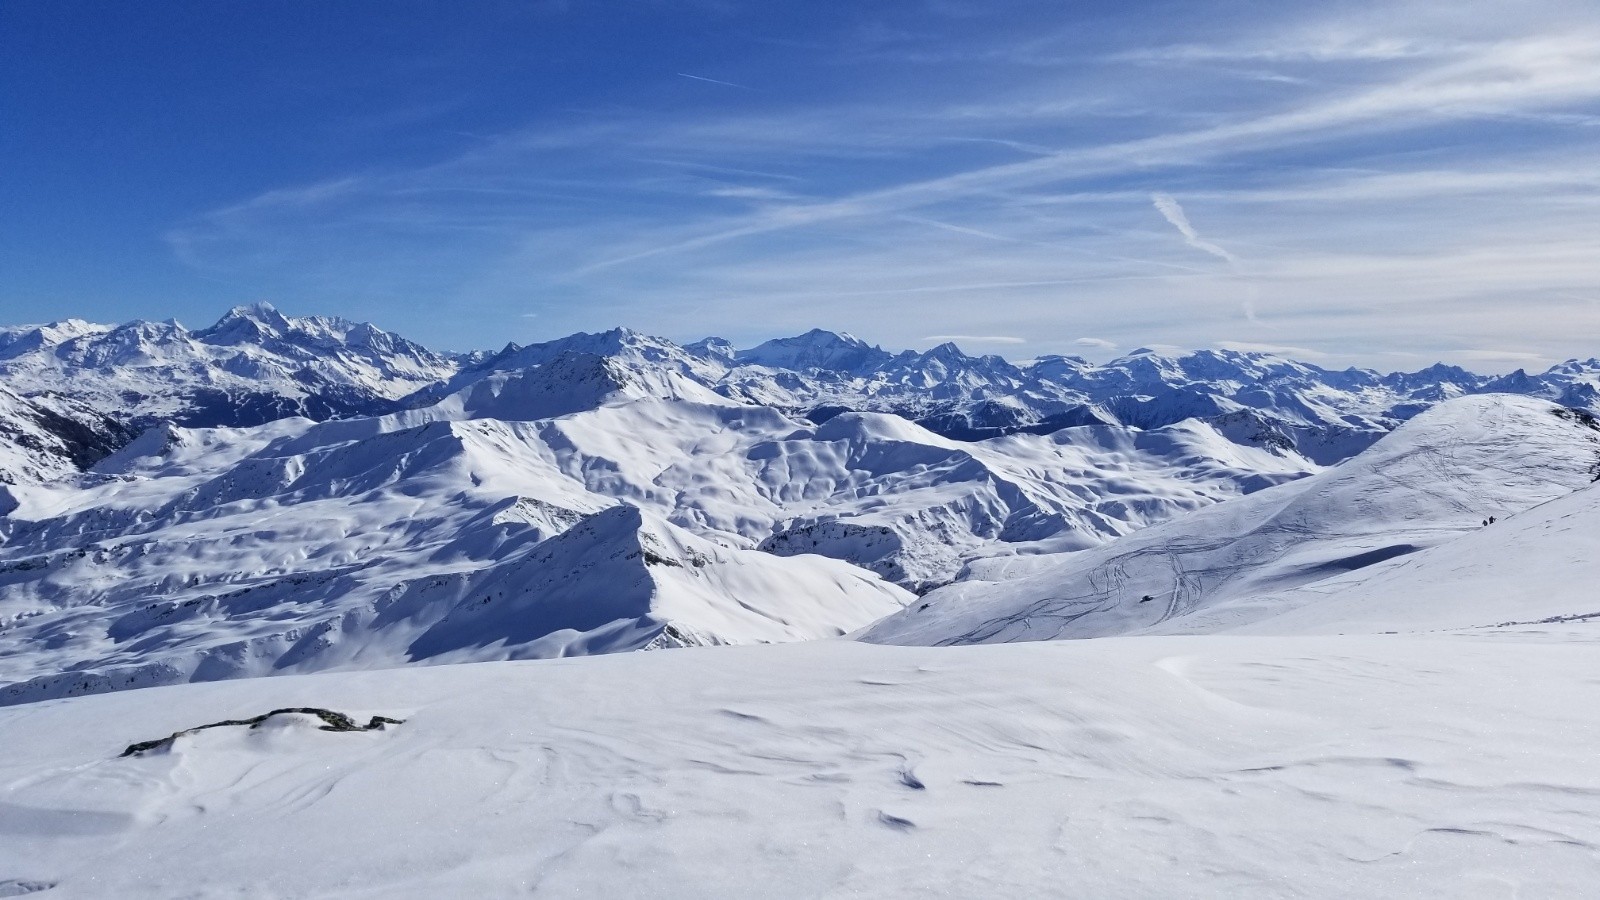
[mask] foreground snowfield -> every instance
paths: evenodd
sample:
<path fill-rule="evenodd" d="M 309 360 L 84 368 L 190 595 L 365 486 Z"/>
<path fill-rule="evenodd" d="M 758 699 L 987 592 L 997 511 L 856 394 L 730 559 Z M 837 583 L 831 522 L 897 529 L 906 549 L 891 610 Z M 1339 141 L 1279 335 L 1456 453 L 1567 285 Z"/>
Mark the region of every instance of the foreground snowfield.
<path fill-rule="evenodd" d="M 1600 686 L 1592 628 L 1557 625 L 1419 635 L 1143 637 L 947 648 L 873 646 L 841 641 L 310 675 L 174 686 L 0 709 L 0 897 L 54 885 L 41 897 L 848 897 L 1582 896 L 1600 879 Z M 253 731 L 227 727 L 180 739 L 170 753 L 118 759 L 126 744 L 209 722 L 303 704 L 407 719 L 388 731 L 337 735 L 285 718 Z"/>

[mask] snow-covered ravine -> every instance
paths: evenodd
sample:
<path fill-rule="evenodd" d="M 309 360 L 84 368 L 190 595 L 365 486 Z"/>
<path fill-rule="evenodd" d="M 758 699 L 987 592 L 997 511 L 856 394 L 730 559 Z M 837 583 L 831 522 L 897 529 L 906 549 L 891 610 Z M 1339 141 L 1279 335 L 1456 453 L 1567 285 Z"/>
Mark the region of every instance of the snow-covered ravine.
<path fill-rule="evenodd" d="M 883 647 L 840 641 L 310 675 L 174 686 L 0 709 L 0 897 L 44 888 L 43 897 L 1032 897 L 1543 897 L 1587 895 L 1600 876 L 1600 683 L 1593 626 L 1567 625 L 1420 635 L 1146 637 L 950 648 Z M 322 706 L 364 721 L 377 714 L 406 720 L 379 732 L 327 733 L 310 717 L 278 716 L 258 729 L 219 728 L 180 738 L 171 751 L 119 758 L 128 743 L 287 706 Z"/>

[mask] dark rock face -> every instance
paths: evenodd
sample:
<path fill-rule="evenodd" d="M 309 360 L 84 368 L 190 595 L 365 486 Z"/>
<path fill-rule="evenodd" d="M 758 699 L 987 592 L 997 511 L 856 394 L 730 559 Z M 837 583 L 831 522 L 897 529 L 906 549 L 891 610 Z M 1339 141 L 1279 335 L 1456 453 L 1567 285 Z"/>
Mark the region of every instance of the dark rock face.
<path fill-rule="evenodd" d="M 127 421 L 103 414 L 63 397 L 48 395 L 36 398 L 23 398 L 0 388 L 0 485 L 46 480 L 91 466 L 133 439 L 139 431 Z M 6 515 L 16 504 L 9 496 L 0 500 L 0 515 Z"/>
<path fill-rule="evenodd" d="M 382 415 L 398 410 L 401 406 L 395 401 L 353 388 L 335 385 L 324 387 L 320 392 L 301 397 L 292 397 L 270 392 L 249 392 L 235 393 L 214 389 L 197 390 L 185 397 L 187 409 L 173 418 L 174 423 L 186 427 L 251 427 L 286 418 L 298 416 L 318 421 L 352 417 Z M 158 416 L 141 422 L 149 428 L 162 422 Z"/>

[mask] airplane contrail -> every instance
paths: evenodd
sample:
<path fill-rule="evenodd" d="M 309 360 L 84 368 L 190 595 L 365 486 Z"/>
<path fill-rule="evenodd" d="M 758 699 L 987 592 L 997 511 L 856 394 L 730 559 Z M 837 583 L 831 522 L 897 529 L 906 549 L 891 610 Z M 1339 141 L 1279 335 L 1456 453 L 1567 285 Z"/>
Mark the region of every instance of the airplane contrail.
<path fill-rule="evenodd" d="M 1189 221 L 1184 211 L 1175 198 L 1165 193 L 1153 193 L 1151 198 L 1154 205 L 1167 221 L 1179 231 L 1187 244 L 1194 248 L 1218 257 L 1237 267 L 1238 259 L 1225 249 L 1200 237 Z"/>
<path fill-rule="evenodd" d="M 746 90 L 753 90 L 753 88 L 743 85 L 721 80 L 680 72 L 676 73 L 681 77 L 699 81 L 721 85 Z"/>

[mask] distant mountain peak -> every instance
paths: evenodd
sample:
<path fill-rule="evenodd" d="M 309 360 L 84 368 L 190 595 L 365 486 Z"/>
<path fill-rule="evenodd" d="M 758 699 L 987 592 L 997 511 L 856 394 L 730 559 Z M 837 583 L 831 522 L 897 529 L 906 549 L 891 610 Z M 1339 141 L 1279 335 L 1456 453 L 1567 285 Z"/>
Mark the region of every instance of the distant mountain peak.
<path fill-rule="evenodd" d="M 263 320 L 280 319 L 284 317 L 273 304 L 267 301 L 257 301 L 252 303 L 239 305 L 231 308 L 224 318 L 235 317 L 249 317 Z"/>
<path fill-rule="evenodd" d="M 736 358 L 737 350 L 731 342 L 723 338 L 712 336 L 684 346 L 684 349 L 694 354 L 732 364 Z"/>
<path fill-rule="evenodd" d="M 891 359 L 893 355 L 848 333 L 815 328 L 800 335 L 769 340 L 751 349 L 739 351 L 735 358 L 740 363 L 800 371 L 819 369 L 857 373 Z"/>
<path fill-rule="evenodd" d="M 279 336 L 293 327 L 290 321 L 271 304 L 265 301 L 232 307 L 213 326 L 194 333 L 201 339 L 216 343 L 237 343 L 243 340 L 259 340 L 269 337 Z"/>

